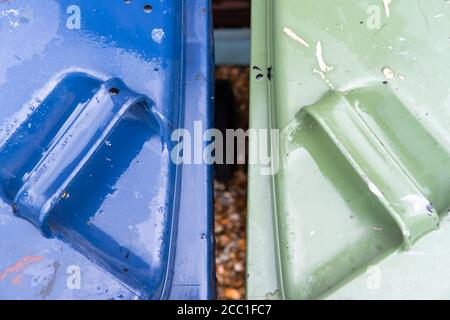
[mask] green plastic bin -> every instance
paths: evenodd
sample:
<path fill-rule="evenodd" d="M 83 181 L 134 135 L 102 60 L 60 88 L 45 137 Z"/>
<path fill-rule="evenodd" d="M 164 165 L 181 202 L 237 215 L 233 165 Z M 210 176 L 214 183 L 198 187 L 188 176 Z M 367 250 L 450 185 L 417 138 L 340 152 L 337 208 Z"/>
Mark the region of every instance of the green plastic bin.
<path fill-rule="evenodd" d="M 247 296 L 251 299 L 413 299 L 450 298 L 450 145 L 450 1 L 438 0 L 375 0 L 347 1 L 325 0 L 254 0 L 252 11 L 252 63 L 250 128 L 255 129 L 279 129 L 279 137 L 269 137 L 266 142 L 272 149 L 274 175 L 268 175 L 258 163 L 249 166 L 248 263 Z M 250 163 L 257 163 L 261 141 L 250 137 Z"/>

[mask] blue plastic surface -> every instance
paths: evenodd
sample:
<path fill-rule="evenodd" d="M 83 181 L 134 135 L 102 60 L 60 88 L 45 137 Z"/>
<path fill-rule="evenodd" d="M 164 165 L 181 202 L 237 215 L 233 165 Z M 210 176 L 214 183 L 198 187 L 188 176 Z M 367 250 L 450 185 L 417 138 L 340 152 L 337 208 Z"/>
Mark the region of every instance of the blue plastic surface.
<path fill-rule="evenodd" d="M 209 299 L 215 296 L 212 220 L 212 167 L 205 165 L 174 165 L 170 159 L 172 129 L 180 128 L 193 130 L 195 121 L 200 121 L 206 130 L 212 123 L 212 71 L 213 65 L 210 2 L 205 0 L 120 1 L 98 0 L 58 1 L 18 0 L 0 3 L 0 299 Z"/>

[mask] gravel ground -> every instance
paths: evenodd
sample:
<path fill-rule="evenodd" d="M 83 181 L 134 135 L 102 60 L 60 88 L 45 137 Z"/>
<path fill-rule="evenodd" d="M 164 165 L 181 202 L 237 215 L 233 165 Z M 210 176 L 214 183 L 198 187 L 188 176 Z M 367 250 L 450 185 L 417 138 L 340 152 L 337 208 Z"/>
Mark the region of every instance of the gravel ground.
<path fill-rule="evenodd" d="M 215 181 L 215 226 L 216 248 L 216 260 L 218 295 L 219 299 L 237 300 L 241 299 L 245 299 L 245 286 L 246 230 L 247 204 L 247 175 L 245 166 L 238 166 L 231 180 L 226 184 Z M 249 82 L 249 68 L 239 67 L 221 67 L 216 70 L 216 78 L 221 79 L 227 79 L 231 81 L 233 88 L 233 92 L 237 106 L 236 119 L 235 119 L 237 127 L 247 130 L 248 126 Z"/>

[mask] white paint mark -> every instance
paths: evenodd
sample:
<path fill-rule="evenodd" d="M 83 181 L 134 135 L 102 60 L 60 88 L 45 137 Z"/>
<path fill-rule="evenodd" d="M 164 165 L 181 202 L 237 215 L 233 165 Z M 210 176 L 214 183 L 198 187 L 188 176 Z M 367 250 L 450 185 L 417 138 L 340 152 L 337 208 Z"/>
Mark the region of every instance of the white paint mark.
<path fill-rule="evenodd" d="M 318 41 L 316 45 L 316 52 L 315 54 L 319 64 L 319 66 L 323 73 L 326 73 L 332 70 L 333 68 L 332 66 L 328 66 L 324 60 L 323 56 L 322 49 L 321 41 Z"/>
<path fill-rule="evenodd" d="M 395 74 L 393 70 L 387 67 L 385 67 L 382 69 L 383 75 L 384 75 L 386 79 L 390 80 L 394 78 L 395 78 Z"/>
<path fill-rule="evenodd" d="M 300 43 L 306 47 L 309 48 L 310 46 L 308 42 L 307 42 L 302 38 L 294 32 L 294 31 L 287 27 L 284 27 L 283 30 L 284 33 L 291 38 L 296 41 Z"/>
<path fill-rule="evenodd" d="M 390 8 L 389 6 L 392 1 L 393 0 L 383 0 L 386 16 L 389 18 L 390 16 Z"/>
<path fill-rule="evenodd" d="M 405 78 L 403 75 L 399 74 L 398 77 L 400 80 L 404 80 Z"/>
<path fill-rule="evenodd" d="M 428 211 L 428 207 L 430 206 L 430 202 L 424 197 L 418 195 L 412 194 L 411 194 L 399 199 L 403 202 L 415 213 L 419 214 L 425 211 Z M 432 211 L 432 207 L 429 208 L 431 208 L 429 212 L 430 214 Z"/>
<path fill-rule="evenodd" d="M 151 34 L 153 41 L 154 41 L 159 44 L 161 44 L 163 39 L 164 39 L 165 35 L 164 31 L 161 29 L 153 29 Z"/>
<path fill-rule="evenodd" d="M 323 73 L 323 72 L 316 69 L 313 69 L 313 72 L 318 74 L 333 91 L 335 88 L 335 87 L 331 81 L 326 77 L 325 73 Z"/>
<path fill-rule="evenodd" d="M 378 197 L 383 197 L 383 193 L 381 191 L 374 183 L 370 182 L 369 181 L 368 186 L 370 191 Z"/>

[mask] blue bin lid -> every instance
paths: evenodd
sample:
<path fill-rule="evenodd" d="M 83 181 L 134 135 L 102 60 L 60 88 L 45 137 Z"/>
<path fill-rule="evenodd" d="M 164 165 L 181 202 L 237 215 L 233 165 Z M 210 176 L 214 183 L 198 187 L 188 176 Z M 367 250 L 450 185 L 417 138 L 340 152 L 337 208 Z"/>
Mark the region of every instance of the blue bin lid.
<path fill-rule="evenodd" d="M 18 0 L 0 3 L 0 102 L 0 260 L 0 299 L 207 299 L 215 296 L 212 222 L 212 171 L 209 165 L 174 164 L 170 156 L 173 145 L 171 134 L 176 127 L 193 131 L 194 121 L 199 121 L 205 129 L 210 128 L 212 119 L 212 52 L 209 2 L 197 0 L 185 2 L 179 1 L 63 1 Z"/>

